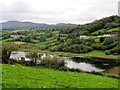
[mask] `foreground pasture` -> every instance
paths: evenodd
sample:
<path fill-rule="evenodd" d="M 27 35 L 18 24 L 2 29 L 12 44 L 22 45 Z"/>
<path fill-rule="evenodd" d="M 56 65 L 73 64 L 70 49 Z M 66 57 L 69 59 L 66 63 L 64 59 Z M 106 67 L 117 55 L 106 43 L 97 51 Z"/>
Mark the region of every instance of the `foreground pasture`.
<path fill-rule="evenodd" d="M 100 76 L 94 75 L 83 73 L 71 72 L 59 71 L 51 69 L 39 67 L 29 67 L 18 65 L 16 65 L 2 64 L 2 88 L 118 88 L 118 80 L 116 79 L 111 78 L 104 76 Z"/>

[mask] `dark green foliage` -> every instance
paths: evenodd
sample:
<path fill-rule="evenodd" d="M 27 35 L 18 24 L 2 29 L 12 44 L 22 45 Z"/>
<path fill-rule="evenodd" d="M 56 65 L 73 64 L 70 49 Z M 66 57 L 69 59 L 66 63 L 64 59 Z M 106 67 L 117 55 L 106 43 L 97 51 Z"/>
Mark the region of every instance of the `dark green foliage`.
<path fill-rule="evenodd" d="M 41 37 L 40 40 L 40 42 L 46 42 L 46 38 L 45 37 Z"/>
<path fill-rule="evenodd" d="M 105 45 L 109 45 L 115 42 L 117 39 L 116 37 L 109 37 L 105 39 L 103 43 Z"/>
<path fill-rule="evenodd" d="M 65 66 L 65 64 L 64 60 L 60 60 L 60 58 L 56 56 L 53 57 L 49 56 L 47 57 L 45 57 L 41 63 L 41 65 L 45 66 L 49 68 L 53 68 L 58 69 L 61 67 Z"/>
<path fill-rule="evenodd" d="M 2 34 L 3 39 L 5 39 L 10 38 L 10 34 Z"/>
<path fill-rule="evenodd" d="M 96 75 L 105 75 L 103 73 L 99 72 L 92 71 L 89 73 Z"/>
<path fill-rule="evenodd" d="M 2 39 L 6 42 L 13 42 L 20 41 L 27 42 L 26 45 L 30 45 L 32 47 L 30 48 L 35 48 L 43 50 L 49 50 L 54 52 L 56 51 L 63 52 L 80 53 L 86 53 L 95 50 L 100 50 L 104 51 L 106 50 L 110 50 L 110 54 L 112 54 L 117 55 L 119 52 L 120 51 L 118 47 L 117 48 L 118 42 L 118 40 L 115 34 L 117 32 L 111 33 L 113 28 L 114 29 L 116 30 L 117 28 L 114 27 L 120 27 L 120 25 L 116 24 L 119 22 L 120 17 L 116 16 L 110 16 L 112 17 L 102 18 L 104 19 L 94 21 L 94 22 L 83 25 L 79 25 L 73 28 L 55 29 L 47 29 L 41 30 L 33 28 L 32 28 L 29 30 L 18 31 L 16 32 L 5 33 L 2 35 L 7 35 L 7 39 L 4 39 L 4 36 L 3 37 Z M 104 33 L 106 34 L 109 33 L 113 36 L 108 37 L 104 37 L 104 34 L 103 37 L 93 36 L 95 35 L 102 34 Z M 17 38 L 9 38 L 10 35 L 15 35 L 13 34 L 18 35 L 22 35 L 21 37 Z M 81 38 L 79 37 L 83 35 L 87 36 L 85 38 Z M 111 31 L 109 32 L 106 31 L 109 29 L 111 29 Z M 95 34 L 91 32 L 96 32 Z M 27 47 L 23 48 L 26 49 L 27 49 Z M 22 44 L 21 47 L 23 46 Z"/>
<path fill-rule="evenodd" d="M 3 44 L 2 47 L 2 63 L 8 63 L 9 61 L 10 56 L 13 50 L 17 50 L 17 46 L 14 44 L 10 43 L 8 44 Z"/>
<path fill-rule="evenodd" d="M 24 37 L 21 41 L 25 42 L 29 42 L 30 44 L 31 40 L 31 37 L 27 36 L 29 37 Z"/>
<path fill-rule="evenodd" d="M 71 69 L 65 66 L 62 66 L 61 68 L 60 66 L 58 70 L 63 71 L 69 71 Z"/>
<path fill-rule="evenodd" d="M 25 58 L 23 57 L 21 57 L 20 64 L 22 64 L 22 66 L 25 62 Z"/>
<path fill-rule="evenodd" d="M 77 38 L 75 39 L 69 39 L 65 42 L 63 44 L 62 40 L 61 42 L 58 46 L 54 46 L 49 50 L 54 51 L 61 51 L 66 52 L 79 53 L 84 53 L 92 51 L 94 49 L 90 46 L 94 43 L 95 43 L 95 40 L 90 38 L 88 39 L 81 39 Z M 59 40 L 60 42 L 60 37 Z"/>
<path fill-rule="evenodd" d="M 102 44 L 98 43 L 99 44 L 93 44 L 92 47 L 94 50 L 106 50 L 107 48 L 108 47 Z"/>
<path fill-rule="evenodd" d="M 37 66 L 37 61 L 42 59 L 41 58 L 42 55 L 35 52 L 30 52 L 26 54 L 26 57 L 30 59 L 31 59 L 31 63 L 32 63 L 32 61 L 34 66 L 34 62 Z"/>
<path fill-rule="evenodd" d="M 103 34 L 99 31 L 98 34 L 99 35 Z"/>
<path fill-rule="evenodd" d="M 82 70 L 75 68 L 70 68 L 69 71 L 74 72 L 80 72 Z"/>
<path fill-rule="evenodd" d="M 101 44 L 104 40 L 104 37 L 100 37 L 99 41 Z"/>
<path fill-rule="evenodd" d="M 88 35 L 93 32 L 97 31 L 97 30 L 105 28 L 103 29 L 109 29 L 113 28 L 120 27 L 119 20 L 120 22 L 120 17 L 116 15 L 114 16 L 107 17 L 99 20 L 94 21 L 94 22 L 82 25 L 78 25 L 78 26 L 72 29 L 67 29 L 63 31 L 60 32 L 62 33 L 69 34 L 77 32 L 78 33 L 82 35 Z M 100 35 L 101 33 L 102 32 L 97 33 Z"/>
<path fill-rule="evenodd" d="M 110 55 L 110 50 L 106 50 L 105 53 L 106 55 Z"/>
<path fill-rule="evenodd" d="M 116 55 L 120 54 L 120 49 L 118 45 L 118 38 L 116 37 L 109 37 L 105 39 L 103 43 L 105 47 L 106 45 L 107 49 L 105 50 L 108 50 L 104 52 L 107 54 L 112 54 Z"/>
<path fill-rule="evenodd" d="M 116 55 L 120 54 L 120 49 L 118 45 L 117 46 L 111 49 L 110 48 L 110 53 Z"/>

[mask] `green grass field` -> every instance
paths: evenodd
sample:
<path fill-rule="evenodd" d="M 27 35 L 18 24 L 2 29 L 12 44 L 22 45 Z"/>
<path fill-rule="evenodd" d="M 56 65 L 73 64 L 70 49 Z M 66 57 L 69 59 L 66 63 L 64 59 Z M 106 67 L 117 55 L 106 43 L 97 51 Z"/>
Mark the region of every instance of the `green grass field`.
<path fill-rule="evenodd" d="M 59 71 L 46 68 L 34 67 L 29 67 L 18 65 L 11 65 L 3 64 L 2 67 L 2 88 L 118 88 L 118 79 L 115 79 L 104 76 L 100 76 L 89 74 L 84 73 L 70 72 Z"/>
<path fill-rule="evenodd" d="M 16 40 L 13 38 L 8 38 L 3 40 L 1 41 L 3 42 L 7 42 Z"/>
<path fill-rule="evenodd" d="M 103 51 L 98 50 L 94 50 L 92 51 L 84 54 L 87 55 L 105 55 L 105 52 Z"/>
<path fill-rule="evenodd" d="M 93 34 L 98 34 L 100 31 L 102 33 L 106 31 L 106 29 L 101 29 L 99 30 L 98 30 L 92 33 Z"/>
<path fill-rule="evenodd" d="M 91 34 L 98 34 L 100 31 L 101 33 L 108 32 L 106 33 L 118 32 L 119 31 L 118 28 L 114 28 L 110 29 L 106 30 L 108 29 L 101 29 L 94 32 Z"/>
<path fill-rule="evenodd" d="M 17 41 L 13 43 L 19 45 L 26 44 L 28 43 L 25 42 Z"/>
<path fill-rule="evenodd" d="M 119 29 L 117 28 L 112 28 L 114 29 L 110 29 L 106 32 L 119 32 Z"/>

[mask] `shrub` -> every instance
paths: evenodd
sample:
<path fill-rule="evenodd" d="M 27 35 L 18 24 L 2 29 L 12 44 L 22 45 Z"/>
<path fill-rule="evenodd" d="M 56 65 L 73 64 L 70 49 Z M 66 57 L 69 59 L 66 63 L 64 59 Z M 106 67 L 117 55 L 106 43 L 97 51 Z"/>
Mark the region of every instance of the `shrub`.
<path fill-rule="evenodd" d="M 104 37 L 100 37 L 99 40 L 100 44 L 101 43 L 104 41 Z"/>
<path fill-rule="evenodd" d="M 47 56 L 49 57 L 45 57 L 43 61 L 42 60 L 41 64 L 47 67 L 52 68 L 59 69 L 61 67 L 65 66 L 65 64 L 64 60 L 59 60 L 61 59 L 57 56 L 53 56 L 55 57 Z"/>
<path fill-rule="evenodd" d="M 70 68 L 69 71 L 76 72 L 83 72 L 83 71 L 77 68 Z"/>
<path fill-rule="evenodd" d="M 89 46 L 86 46 L 87 51 L 89 52 L 93 50 L 93 48 Z"/>
<path fill-rule="evenodd" d="M 93 47 L 92 48 L 96 50 L 100 50 L 101 48 L 101 44 L 95 44 L 91 46 Z"/>
<path fill-rule="evenodd" d="M 68 67 L 64 66 L 61 67 L 60 66 L 58 70 L 63 71 L 69 71 L 70 69 Z"/>
<path fill-rule="evenodd" d="M 110 45 L 110 44 L 115 42 L 116 38 L 117 37 L 109 37 L 105 39 L 103 43 L 105 45 Z"/>
<path fill-rule="evenodd" d="M 9 59 L 8 63 L 11 64 L 19 64 L 19 61 L 14 59 Z"/>
<path fill-rule="evenodd" d="M 32 61 L 23 61 L 19 60 L 19 64 L 27 66 L 36 66 L 36 63 Z"/>
<path fill-rule="evenodd" d="M 110 55 L 110 53 L 111 55 L 110 50 L 106 50 L 105 53 L 106 55 Z"/>
<path fill-rule="evenodd" d="M 107 77 L 115 78 L 120 79 L 119 75 L 118 75 L 106 74 Z"/>
<path fill-rule="evenodd" d="M 103 45 L 101 45 L 101 50 L 105 50 L 109 47 Z"/>
<path fill-rule="evenodd" d="M 73 72 L 77 69 L 74 68 L 70 68 L 70 70 L 68 70 Z"/>
<path fill-rule="evenodd" d="M 10 56 L 12 52 L 12 51 L 17 50 L 17 46 L 15 44 L 11 43 L 5 43 L 7 44 L 3 44 L 2 47 L 2 63 L 8 63 L 10 58 Z"/>
<path fill-rule="evenodd" d="M 25 58 L 23 57 L 22 56 L 20 61 L 19 59 L 20 64 L 24 65 L 25 61 Z"/>
<path fill-rule="evenodd" d="M 50 51 L 54 51 L 52 52 L 57 51 L 57 46 L 52 46 L 54 47 L 50 48 Z"/>
<path fill-rule="evenodd" d="M 90 71 L 92 72 L 89 73 L 96 75 L 104 75 L 100 72 Z"/>

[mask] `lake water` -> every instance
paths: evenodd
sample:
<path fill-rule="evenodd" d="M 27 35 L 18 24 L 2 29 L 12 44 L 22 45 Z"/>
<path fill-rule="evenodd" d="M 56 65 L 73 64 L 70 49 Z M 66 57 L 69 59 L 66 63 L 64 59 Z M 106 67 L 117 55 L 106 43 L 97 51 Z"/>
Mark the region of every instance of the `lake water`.
<path fill-rule="evenodd" d="M 66 62 L 66 66 L 70 68 L 78 68 L 84 71 L 94 71 L 98 72 L 103 71 L 107 69 L 111 68 L 111 67 L 113 63 L 112 64 L 108 62 L 105 61 L 107 60 L 102 61 L 98 60 L 94 60 L 88 59 L 77 57 L 62 57 L 65 61 Z M 20 61 L 20 57 L 24 57 L 26 61 L 30 61 L 30 59 L 25 57 L 26 53 L 27 52 L 12 52 L 11 56 L 9 57 L 15 59 L 19 59 Z M 42 58 L 46 57 L 46 55 L 44 52 Z M 52 54 L 51 56 L 53 56 Z"/>
<path fill-rule="evenodd" d="M 20 57 L 24 57 L 25 59 L 25 61 L 30 61 L 30 59 L 25 57 L 26 53 L 27 52 L 19 52 L 13 51 L 10 57 L 11 58 L 19 60 L 22 58 Z"/>
<path fill-rule="evenodd" d="M 67 67 L 72 68 L 78 68 L 84 71 L 96 71 L 97 72 L 104 71 L 104 69 L 101 69 L 97 67 L 93 64 L 84 62 L 84 61 L 79 62 L 75 62 L 72 58 L 68 57 L 64 57 L 64 59 L 67 64 L 66 63 Z M 79 58 L 79 60 L 80 60 L 80 59 Z"/>

